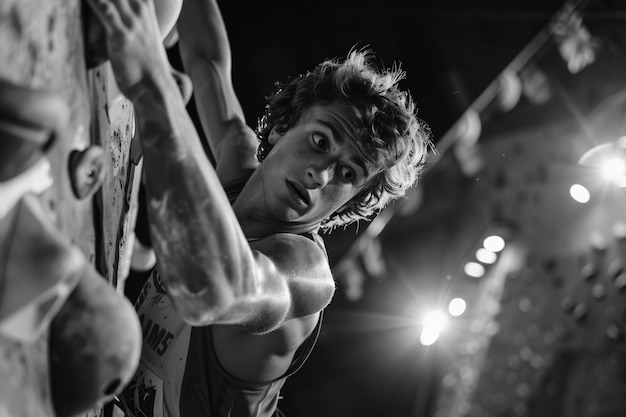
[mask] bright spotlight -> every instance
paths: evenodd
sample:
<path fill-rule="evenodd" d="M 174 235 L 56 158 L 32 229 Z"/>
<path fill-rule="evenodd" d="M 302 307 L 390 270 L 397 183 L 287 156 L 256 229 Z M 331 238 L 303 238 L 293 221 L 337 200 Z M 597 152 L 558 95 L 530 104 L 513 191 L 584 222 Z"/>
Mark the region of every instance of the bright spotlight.
<path fill-rule="evenodd" d="M 429 346 L 435 343 L 438 339 L 442 330 L 444 329 L 447 323 L 447 319 L 445 315 L 438 311 L 432 311 L 425 315 L 423 321 L 423 328 L 420 337 L 420 343 L 425 346 Z"/>
<path fill-rule="evenodd" d="M 617 157 L 611 157 L 604 160 L 601 166 L 601 170 L 605 178 L 609 180 L 614 181 L 618 180 L 626 174 L 626 164 L 623 158 Z"/>
<path fill-rule="evenodd" d="M 423 323 L 425 327 L 430 327 L 435 328 L 441 330 L 447 323 L 447 318 L 442 312 L 438 311 L 434 311 L 427 313 L 424 317 Z"/>
<path fill-rule="evenodd" d="M 497 254 L 489 250 L 484 248 L 481 248 L 476 251 L 476 259 L 481 262 L 485 264 L 494 264 L 497 259 Z"/>
<path fill-rule="evenodd" d="M 485 268 L 480 264 L 475 262 L 469 262 L 465 264 L 464 270 L 467 275 L 475 278 L 479 278 L 483 276 L 485 272 Z"/>
<path fill-rule="evenodd" d="M 438 339 L 440 334 L 439 332 L 433 329 L 425 328 L 422 332 L 420 336 L 420 343 L 424 346 L 430 346 L 434 344 Z"/>
<path fill-rule="evenodd" d="M 615 142 L 604 143 L 596 146 L 588 150 L 578 161 L 580 165 L 594 168 L 600 171 L 604 178 L 612 182 L 619 187 L 626 187 L 626 163 L 625 159 L 626 143 L 626 135 L 618 138 Z"/>
<path fill-rule="evenodd" d="M 576 201 L 583 204 L 589 202 L 590 198 L 590 193 L 587 188 L 579 184 L 575 184 L 570 187 L 570 196 Z"/>
<path fill-rule="evenodd" d="M 466 308 L 466 302 L 464 299 L 460 298 L 455 298 L 450 301 L 448 308 L 450 315 L 457 317 L 461 315 L 465 312 Z"/>
<path fill-rule="evenodd" d="M 505 242 L 503 238 L 497 235 L 493 235 L 486 237 L 483 242 L 483 244 L 484 248 L 493 252 L 499 252 L 504 249 L 505 245 Z"/>

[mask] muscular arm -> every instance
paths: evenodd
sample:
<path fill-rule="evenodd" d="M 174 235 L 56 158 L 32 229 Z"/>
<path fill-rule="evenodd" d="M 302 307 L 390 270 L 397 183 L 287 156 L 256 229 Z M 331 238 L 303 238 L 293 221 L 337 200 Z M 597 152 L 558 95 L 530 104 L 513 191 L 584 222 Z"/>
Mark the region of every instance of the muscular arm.
<path fill-rule="evenodd" d="M 132 100 L 136 115 L 137 127 L 144 154 L 144 172 L 153 244 L 164 283 L 181 317 L 192 325 L 215 324 L 242 324 L 257 332 L 272 330 L 288 319 L 317 312 L 327 304 L 334 291 L 329 269 L 320 249 L 307 239 L 300 236 L 280 235 L 258 242 L 253 250 L 248 243 L 223 190 L 219 178 L 203 152 L 197 133 L 169 70 L 169 64 L 160 42 L 153 6 L 150 0 L 128 3 L 123 0 L 89 0 L 102 20 L 107 31 L 107 45 L 116 79 L 123 93 Z"/>
<path fill-rule="evenodd" d="M 203 324 L 215 321 L 218 316 L 224 314 L 235 298 L 250 291 L 257 292 L 254 287 L 260 285 L 260 277 L 256 272 L 254 257 L 243 235 L 219 181 L 202 150 L 197 134 L 171 79 L 164 74 L 160 79 L 149 79 L 137 88 L 141 91 L 132 99 L 136 115 L 138 132 L 144 154 L 144 181 L 146 188 L 153 246 L 157 254 L 160 271 L 169 292 L 184 318 L 194 324 Z"/>
<path fill-rule="evenodd" d="M 179 22 L 179 47 L 183 64 L 194 85 L 194 96 L 200 120 L 217 163 L 216 169 L 223 182 L 235 179 L 243 169 L 254 168 L 257 164 L 255 153 L 258 143 L 254 134 L 246 124 L 242 108 L 233 88 L 231 74 L 231 52 L 226 29 L 216 0 L 185 0 Z"/>
<path fill-rule="evenodd" d="M 275 328 L 285 320 L 318 312 L 329 301 L 334 288 L 327 262 L 320 248 L 308 239 L 301 236 L 288 234 L 273 236 L 257 242 L 254 249 L 250 247 L 233 212 L 217 176 L 202 151 L 199 140 L 174 83 L 168 76 L 141 86 L 141 92 L 133 99 L 144 156 L 144 173 L 153 246 L 157 254 L 159 269 L 169 294 L 182 317 L 192 325 L 215 324 L 243 324 L 255 332 L 263 332 Z"/>

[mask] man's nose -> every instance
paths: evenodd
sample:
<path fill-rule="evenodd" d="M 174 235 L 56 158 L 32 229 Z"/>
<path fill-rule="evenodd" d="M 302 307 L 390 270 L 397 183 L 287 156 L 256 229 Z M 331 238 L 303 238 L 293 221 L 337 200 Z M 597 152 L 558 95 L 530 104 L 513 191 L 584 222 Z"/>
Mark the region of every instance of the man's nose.
<path fill-rule="evenodd" d="M 334 169 L 332 165 L 324 166 L 316 166 L 312 165 L 307 168 L 307 178 L 309 181 L 310 188 L 321 188 L 325 186 L 331 179 L 334 173 Z"/>

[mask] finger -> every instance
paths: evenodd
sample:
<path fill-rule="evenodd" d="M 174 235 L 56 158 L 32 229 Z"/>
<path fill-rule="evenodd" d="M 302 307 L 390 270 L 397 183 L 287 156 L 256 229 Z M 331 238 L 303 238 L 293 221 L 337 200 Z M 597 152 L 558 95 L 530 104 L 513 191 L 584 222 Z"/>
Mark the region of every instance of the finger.
<path fill-rule="evenodd" d="M 140 14 L 142 9 L 143 5 L 145 2 L 141 0 L 128 0 L 130 7 L 135 13 Z"/>
<path fill-rule="evenodd" d="M 128 2 L 130 8 L 139 16 L 147 17 L 155 22 L 159 26 L 160 17 L 158 12 L 159 10 L 153 0 L 123 0 Z M 173 1 L 171 0 L 165 0 L 168 1 Z M 115 0 L 118 1 L 122 0 Z"/>
<path fill-rule="evenodd" d="M 121 18 L 117 9 L 109 0 L 86 0 L 92 9 L 101 22 L 108 35 L 118 32 L 123 26 Z"/>
<path fill-rule="evenodd" d="M 117 10 L 121 20 L 127 27 L 131 27 L 134 19 L 137 14 L 130 5 L 130 0 L 108 0 L 115 4 L 116 10 Z"/>

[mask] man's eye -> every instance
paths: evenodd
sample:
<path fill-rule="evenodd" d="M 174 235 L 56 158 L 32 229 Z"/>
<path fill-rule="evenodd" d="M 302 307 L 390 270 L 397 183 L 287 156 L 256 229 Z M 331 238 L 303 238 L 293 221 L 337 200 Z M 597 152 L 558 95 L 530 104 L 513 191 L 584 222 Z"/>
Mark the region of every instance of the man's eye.
<path fill-rule="evenodd" d="M 340 170 L 341 170 L 341 175 L 345 182 L 354 182 L 356 179 L 356 174 L 353 169 L 347 166 L 342 166 Z"/>
<path fill-rule="evenodd" d="M 328 149 L 328 140 L 325 136 L 318 134 L 313 134 L 312 137 L 315 144 L 320 148 L 324 149 L 324 150 Z"/>

